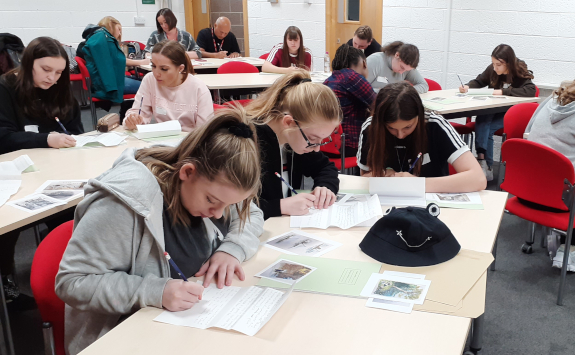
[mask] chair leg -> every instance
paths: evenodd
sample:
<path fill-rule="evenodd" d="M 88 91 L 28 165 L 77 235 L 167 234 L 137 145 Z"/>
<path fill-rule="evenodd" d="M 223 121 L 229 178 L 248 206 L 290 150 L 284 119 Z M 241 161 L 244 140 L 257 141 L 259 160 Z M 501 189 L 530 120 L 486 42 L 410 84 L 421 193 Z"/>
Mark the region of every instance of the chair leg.
<path fill-rule="evenodd" d="M 547 236 L 551 234 L 551 228 L 543 226 L 542 227 L 542 234 L 540 244 L 541 248 L 546 248 L 547 246 Z"/>
<path fill-rule="evenodd" d="M 491 272 L 492 271 L 495 271 L 496 255 L 497 253 L 498 237 L 496 237 L 494 245 L 492 252 L 494 259 L 490 267 Z"/>
<path fill-rule="evenodd" d="M 534 241 L 535 223 L 528 221 L 528 231 L 529 239 L 522 246 L 522 252 L 527 254 L 531 254 L 533 251 L 532 246 L 534 243 Z"/>
<path fill-rule="evenodd" d="M 42 240 L 40 235 L 39 226 L 40 225 L 36 225 L 32 228 L 34 229 L 35 238 L 37 246 L 39 246 Z"/>
<path fill-rule="evenodd" d="M 43 330 L 43 337 L 44 343 L 45 355 L 55 355 L 55 346 L 54 341 L 53 330 L 52 326 L 50 322 L 45 322 L 42 324 Z"/>

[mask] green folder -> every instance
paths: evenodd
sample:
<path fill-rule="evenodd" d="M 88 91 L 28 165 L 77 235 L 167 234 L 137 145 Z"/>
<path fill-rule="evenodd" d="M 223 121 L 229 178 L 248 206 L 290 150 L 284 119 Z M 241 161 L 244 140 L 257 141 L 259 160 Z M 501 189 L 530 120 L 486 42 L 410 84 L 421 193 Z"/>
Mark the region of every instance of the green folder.
<path fill-rule="evenodd" d="M 318 268 L 295 285 L 294 290 L 298 291 L 338 295 L 352 297 L 361 297 L 360 294 L 372 273 L 379 273 L 382 265 L 381 263 L 352 261 L 344 260 L 282 254 L 278 259 L 285 259 Z M 290 285 L 268 279 L 262 278 L 258 284 L 260 286 L 288 289 Z"/>

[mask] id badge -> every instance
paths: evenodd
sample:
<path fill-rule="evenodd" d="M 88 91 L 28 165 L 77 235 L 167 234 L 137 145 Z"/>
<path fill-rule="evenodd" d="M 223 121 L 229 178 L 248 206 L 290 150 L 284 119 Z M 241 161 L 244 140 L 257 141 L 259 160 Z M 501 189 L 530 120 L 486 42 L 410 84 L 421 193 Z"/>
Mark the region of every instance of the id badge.
<path fill-rule="evenodd" d="M 166 108 L 161 107 L 157 106 L 156 107 L 156 113 L 160 115 L 166 115 L 167 113 L 167 112 Z"/>
<path fill-rule="evenodd" d="M 24 131 L 27 132 L 39 133 L 39 126 L 37 125 L 27 125 L 25 126 L 24 127 Z"/>
<path fill-rule="evenodd" d="M 377 81 L 382 83 L 387 84 L 389 83 L 388 79 L 386 77 L 378 76 L 377 79 Z"/>
<path fill-rule="evenodd" d="M 422 165 L 428 164 L 431 161 L 428 153 L 427 153 L 423 155 Z"/>

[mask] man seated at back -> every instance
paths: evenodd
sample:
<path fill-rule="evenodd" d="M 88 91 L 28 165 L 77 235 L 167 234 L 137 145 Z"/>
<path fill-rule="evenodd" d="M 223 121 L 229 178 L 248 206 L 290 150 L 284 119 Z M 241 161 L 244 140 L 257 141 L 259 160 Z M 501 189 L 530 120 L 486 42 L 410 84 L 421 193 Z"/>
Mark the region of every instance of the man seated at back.
<path fill-rule="evenodd" d="M 226 17 L 219 17 L 212 28 L 206 28 L 201 30 L 198 34 L 197 39 L 197 43 L 201 50 L 203 57 L 212 58 L 235 58 L 240 56 L 240 49 L 235 35 L 231 32 L 231 21 Z"/>
<path fill-rule="evenodd" d="M 381 45 L 373 38 L 372 29 L 368 26 L 360 26 L 355 32 L 353 38 L 348 41 L 347 44 L 354 47 L 364 51 L 365 56 L 368 57 L 372 54 L 381 51 Z"/>

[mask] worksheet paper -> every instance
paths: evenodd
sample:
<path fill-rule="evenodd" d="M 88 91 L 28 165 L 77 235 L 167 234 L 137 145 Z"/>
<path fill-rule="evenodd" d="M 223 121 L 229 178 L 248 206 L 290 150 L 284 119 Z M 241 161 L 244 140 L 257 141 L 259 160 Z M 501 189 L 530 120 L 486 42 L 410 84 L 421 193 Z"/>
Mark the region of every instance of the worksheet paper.
<path fill-rule="evenodd" d="M 482 88 L 484 89 L 468 89 L 467 95 L 493 95 L 494 89 Z"/>
<path fill-rule="evenodd" d="M 415 177 L 373 177 L 369 179 L 369 194 L 378 194 L 381 205 L 386 206 L 407 206 L 426 207 L 425 178 Z"/>
<path fill-rule="evenodd" d="M 374 218 L 383 216 L 383 212 L 377 196 L 372 196 L 368 201 L 346 205 L 342 205 L 334 204 L 327 209 L 317 210 L 312 210 L 309 214 L 302 216 L 290 216 L 290 227 L 295 228 L 315 228 L 326 229 L 331 226 L 338 227 L 342 229 L 347 229 Z"/>
<path fill-rule="evenodd" d="M 400 301 L 394 301 L 386 300 L 375 298 L 369 298 L 367 302 L 366 301 L 366 306 L 372 308 L 376 308 L 394 311 L 404 313 L 411 313 L 413 309 L 413 303 L 404 302 Z M 409 278 L 417 279 L 421 280 L 425 279 L 425 275 L 420 274 L 406 273 L 386 270 L 383 273 L 384 276 L 393 276 Z"/>
<path fill-rule="evenodd" d="M 478 192 L 468 192 L 464 193 L 426 193 L 426 199 L 428 203 L 434 202 L 440 207 L 448 208 L 469 209 L 484 209 L 484 207 L 480 196 Z"/>
<path fill-rule="evenodd" d="M 227 330 L 235 330 L 249 336 L 255 335 L 273 316 L 292 292 L 293 287 L 285 291 L 281 291 L 270 288 L 263 288 L 255 286 L 246 287 L 227 286 L 219 290 L 214 283 L 204 290 L 201 301 L 188 310 L 177 312 L 166 311 L 156 317 L 154 321 L 176 325 L 205 329 L 215 327 Z"/>
<path fill-rule="evenodd" d="M 181 123 L 177 120 L 172 120 L 168 121 L 154 124 L 137 125 L 137 131 L 132 133 L 132 135 L 139 139 L 167 136 L 178 135 L 182 132 Z"/>
<path fill-rule="evenodd" d="M 11 161 L 5 162 L 0 162 L 0 206 L 4 205 L 9 199 L 13 195 L 17 192 L 21 185 L 21 173 L 34 164 L 28 155 L 23 155 Z"/>
<path fill-rule="evenodd" d="M 116 146 L 122 143 L 127 137 L 126 135 L 122 135 L 114 132 L 85 136 L 71 135 L 76 141 L 76 148 L 87 146 L 105 146 L 107 147 Z"/>
<path fill-rule="evenodd" d="M 84 187 L 87 183 L 87 179 L 81 179 L 79 180 L 48 180 L 39 187 L 35 192 L 52 198 L 54 198 L 63 201 L 68 201 L 84 196 Z"/>

